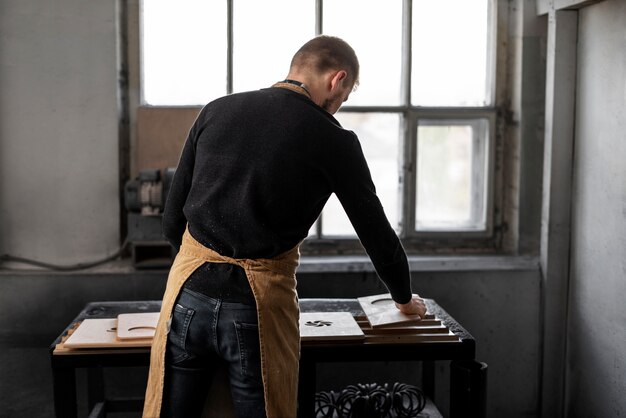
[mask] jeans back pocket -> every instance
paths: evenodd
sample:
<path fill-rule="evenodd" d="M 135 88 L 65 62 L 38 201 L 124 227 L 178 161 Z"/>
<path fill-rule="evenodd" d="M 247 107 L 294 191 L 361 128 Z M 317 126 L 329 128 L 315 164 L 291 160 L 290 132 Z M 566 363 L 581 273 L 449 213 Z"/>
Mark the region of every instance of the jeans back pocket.
<path fill-rule="evenodd" d="M 257 382 L 262 382 L 259 334 L 258 324 L 253 324 L 235 321 L 235 325 L 239 347 L 239 351 L 241 368 L 241 372 L 243 376 L 251 379 Z"/>
<path fill-rule="evenodd" d="M 189 358 L 190 356 L 186 348 L 187 336 L 190 324 L 195 311 L 192 309 L 187 308 L 177 303 L 174 308 L 172 315 L 170 330 L 168 335 L 167 356 L 172 364 L 176 364 Z"/>

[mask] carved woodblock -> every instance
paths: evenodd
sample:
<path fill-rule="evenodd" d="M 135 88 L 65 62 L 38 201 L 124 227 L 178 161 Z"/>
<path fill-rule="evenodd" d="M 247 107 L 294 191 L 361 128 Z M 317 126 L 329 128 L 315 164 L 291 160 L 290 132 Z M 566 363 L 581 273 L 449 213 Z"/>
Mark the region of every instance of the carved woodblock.
<path fill-rule="evenodd" d="M 153 338 L 158 320 L 159 316 L 159 312 L 152 312 L 148 313 L 131 313 L 118 315 L 117 338 L 123 340 L 142 338 Z"/>
<path fill-rule="evenodd" d="M 299 326 L 301 341 L 329 341 L 352 340 L 361 340 L 365 338 L 364 334 L 360 327 L 349 312 L 320 312 L 318 313 L 301 313 Z"/>
<path fill-rule="evenodd" d="M 366 335 L 367 342 L 378 343 L 385 343 L 406 344 L 434 342 L 460 342 L 460 341 L 457 335 L 449 331 L 445 333 L 429 334 L 379 334 L 377 329 L 375 333 Z"/>
<path fill-rule="evenodd" d="M 417 315 L 408 315 L 401 312 L 396 308 L 394 302 L 389 294 L 381 294 L 372 296 L 357 298 L 368 320 L 372 327 L 380 327 L 397 325 L 401 324 L 403 325 L 415 323 L 417 326 L 422 319 Z M 434 319 L 433 315 L 427 313 L 424 319 Z"/>
<path fill-rule="evenodd" d="M 64 348 L 77 348 L 132 347 L 150 347 L 152 339 L 147 339 L 121 340 L 117 339 L 117 318 L 108 318 L 104 319 L 84 319 L 73 333 L 64 342 Z"/>
<path fill-rule="evenodd" d="M 420 322 L 428 321 L 429 324 L 425 325 L 409 325 L 395 326 L 377 327 L 375 328 L 371 327 L 369 323 L 364 324 L 360 324 L 362 329 L 366 335 L 375 334 L 379 335 L 388 334 L 447 334 L 449 331 L 445 325 L 432 323 L 430 321 L 441 322 L 437 320 L 424 320 Z"/>

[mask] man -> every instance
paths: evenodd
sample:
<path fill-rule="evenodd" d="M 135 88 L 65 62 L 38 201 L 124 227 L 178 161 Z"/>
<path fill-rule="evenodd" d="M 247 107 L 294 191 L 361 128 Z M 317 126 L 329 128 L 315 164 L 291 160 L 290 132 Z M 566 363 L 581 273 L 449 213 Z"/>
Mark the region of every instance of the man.
<path fill-rule="evenodd" d="M 412 295 L 406 255 L 380 204 L 358 140 L 354 133 L 343 129 L 332 116 L 348 98 L 359 78 L 359 64 L 353 49 L 338 37 L 319 36 L 306 43 L 294 56 L 287 79 L 269 88 L 220 98 L 208 104 L 201 112 L 189 132 L 166 204 L 163 224 L 165 236 L 179 251 L 169 276 L 158 328 L 154 339 L 144 417 L 195 417 L 200 415 L 217 364 L 227 364 L 235 410 L 239 417 L 287 418 L 296 416 L 299 346 L 297 297 L 295 287 L 295 272 L 299 259 L 298 244 L 304 240 L 332 192 L 337 195 L 381 278 L 402 312 L 421 315 L 425 313 L 424 300 Z"/>

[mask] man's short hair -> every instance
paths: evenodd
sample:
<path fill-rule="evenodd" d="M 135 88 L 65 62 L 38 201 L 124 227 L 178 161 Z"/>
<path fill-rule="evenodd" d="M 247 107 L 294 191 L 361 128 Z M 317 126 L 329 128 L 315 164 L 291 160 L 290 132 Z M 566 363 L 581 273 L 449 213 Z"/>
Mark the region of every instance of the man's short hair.
<path fill-rule="evenodd" d="M 359 82 L 359 63 L 355 52 L 349 44 L 340 38 L 326 35 L 321 35 L 312 39 L 303 45 L 295 54 L 291 62 L 291 68 L 303 68 L 308 67 L 319 73 L 329 70 L 345 70 L 348 74 L 349 80 L 353 82 L 354 86 L 357 86 Z"/>

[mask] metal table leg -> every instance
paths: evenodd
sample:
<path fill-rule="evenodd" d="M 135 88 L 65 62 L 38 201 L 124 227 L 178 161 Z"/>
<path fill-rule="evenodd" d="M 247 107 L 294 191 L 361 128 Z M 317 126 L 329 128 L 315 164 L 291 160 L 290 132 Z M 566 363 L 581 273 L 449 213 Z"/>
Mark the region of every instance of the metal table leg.
<path fill-rule="evenodd" d="M 88 389 L 87 398 L 88 406 L 88 410 L 92 410 L 96 405 L 105 401 L 104 384 L 103 367 L 93 367 L 87 369 Z"/>
<path fill-rule="evenodd" d="M 425 395 L 430 399 L 434 401 L 435 393 L 435 361 L 422 361 L 422 389 Z"/>
<path fill-rule="evenodd" d="M 54 402 L 55 416 L 58 418 L 77 418 L 76 378 L 75 369 L 70 367 L 52 367 L 53 381 L 53 386 Z"/>
<path fill-rule="evenodd" d="M 450 398 L 450 418 L 486 418 L 486 411 L 487 369 L 487 364 L 473 360 L 451 361 Z"/>
<path fill-rule="evenodd" d="M 316 363 L 309 361 L 301 361 L 300 365 L 298 395 L 298 418 L 314 418 L 315 414 L 316 373 Z"/>

